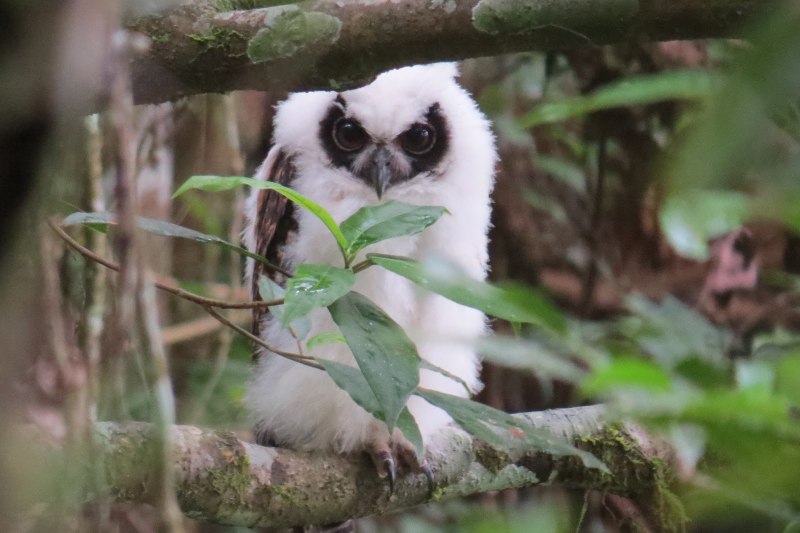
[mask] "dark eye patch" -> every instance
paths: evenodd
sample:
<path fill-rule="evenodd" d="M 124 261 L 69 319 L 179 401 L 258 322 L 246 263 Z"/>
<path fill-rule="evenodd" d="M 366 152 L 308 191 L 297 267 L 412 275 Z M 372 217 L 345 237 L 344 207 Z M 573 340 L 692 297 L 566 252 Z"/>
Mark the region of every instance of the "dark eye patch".
<path fill-rule="evenodd" d="M 399 180 L 405 181 L 419 174 L 434 171 L 446 154 L 450 144 L 450 133 L 448 124 L 437 102 L 430 106 L 420 122 L 413 124 L 394 140 L 402 148 L 412 171 Z M 338 95 L 319 124 L 318 137 L 332 165 L 341 168 L 350 168 L 363 147 L 370 142 L 369 136 L 358 121 L 351 117 L 346 116 L 346 102 L 342 96 Z"/>
<path fill-rule="evenodd" d="M 450 139 L 449 127 L 438 103 L 434 103 L 428 109 L 424 117 L 424 122 L 414 124 L 400 136 L 400 144 L 408 155 L 411 163 L 413 175 L 432 171 L 441 161 L 448 150 Z M 422 133 L 423 128 L 429 129 L 429 133 Z"/>
<path fill-rule="evenodd" d="M 325 116 L 320 122 L 318 136 L 322 145 L 332 164 L 338 167 L 349 167 L 358 152 L 368 141 L 369 137 L 357 120 L 345 116 L 346 102 L 342 96 L 338 95 Z"/>

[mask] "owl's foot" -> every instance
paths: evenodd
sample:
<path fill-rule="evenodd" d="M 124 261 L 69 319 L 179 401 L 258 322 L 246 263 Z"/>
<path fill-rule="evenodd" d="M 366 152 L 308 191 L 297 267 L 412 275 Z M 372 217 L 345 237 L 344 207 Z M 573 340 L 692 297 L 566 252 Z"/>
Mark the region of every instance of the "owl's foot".
<path fill-rule="evenodd" d="M 425 459 L 420 460 L 413 445 L 403 435 L 397 428 L 390 438 L 385 428 L 379 435 L 374 435 L 373 439 L 368 443 L 367 452 L 371 458 L 379 476 L 388 479 L 390 490 L 390 494 L 394 492 L 395 485 L 398 475 L 405 475 L 409 473 L 421 473 L 427 478 L 429 493 L 433 493 L 434 485 L 433 473 Z"/>

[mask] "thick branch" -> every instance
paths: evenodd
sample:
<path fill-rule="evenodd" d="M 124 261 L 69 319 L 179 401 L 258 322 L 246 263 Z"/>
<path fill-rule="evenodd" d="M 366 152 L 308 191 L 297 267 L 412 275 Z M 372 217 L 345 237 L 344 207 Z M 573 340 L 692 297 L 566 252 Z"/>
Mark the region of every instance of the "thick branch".
<path fill-rule="evenodd" d="M 501 489 L 548 483 L 578 488 L 603 489 L 641 499 L 659 499 L 664 485 L 665 451 L 642 446 L 628 430 L 602 422 L 602 407 L 595 406 L 532 413 L 524 416 L 533 423 L 568 437 L 579 446 L 592 452 L 609 466 L 612 476 L 585 468 L 578 458 L 554 456 L 532 450 L 518 457 L 510 457 L 453 429 L 442 438 L 447 440 L 440 455 L 429 457 L 438 489 L 430 496 L 425 476 L 407 475 L 396 484 L 394 496 L 389 498 L 388 483 L 379 479 L 366 456 L 350 457 L 263 447 L 242 441 L 233 433 L 180 425 L 174 428 L 174 459 L 179 500 L 183 510 L 189 516 L 219 523 L 247 526 L 288 526 L 329 523 L 348 518 L 389 512 L 430 501 Z M 102 423 L 97 425 L 97 439 L 104 456 L 103 462 L 110 491 L 119 500 L 148 501 L 156 484 L 146 465 L 153 450 L 152 426 L 142 423 Z"/>
<path fill-rule="evenodd" d="M 247 89 L 278 89 L 347 88 L 389 68 L 416 63 L 449 60 L 529 50 L 550 50 L 627 42 L 739 36 L 744 23 L 778 2 L 773 0 L 434 0 L 427 2 L 416 0 L 351 1 L 313 0 L 294 5 L 229 11 L 222 9 L 260 3 L 256 1 L 200 0 L 162 13 L 129 20 L 127 27 L 150 36 L 153 44 L 150 51 L 132 64 L 135 99 L 141 103 L 159 102 L 191 94 Z"/>

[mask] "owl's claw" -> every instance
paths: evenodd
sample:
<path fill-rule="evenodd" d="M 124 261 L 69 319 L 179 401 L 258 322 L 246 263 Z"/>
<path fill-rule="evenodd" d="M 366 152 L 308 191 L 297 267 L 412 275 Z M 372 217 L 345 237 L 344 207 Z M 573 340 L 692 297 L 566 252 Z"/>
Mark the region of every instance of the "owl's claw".
<path fill-rule="evenodd" d="M 424 461 L 419 465 L 420 470 L 424 475 L 428 483 L 428 494 L 429 498 L 433 493 L 435 488 L 435 483 L 434 479 L 433 472 L 426 460 L 422 460 Z"/>
<path fill-rule="evenodd" d="M 391 447 L 391 443 L 383 443 L 378 445 L 374 448 L 368 451 L 378 474 L 382 478 L 387 478 L 390 490 L 390 494 L 394 494 L 394 489 L 397 476 L 397 462 Z"/>
<path fill-rule="evenodd" d="M 416 473 L 423 473 L 428 483 L 429 495 L 433 492 L 435 485 L 432 471 L 426 461 L 420 462 L 414 447 L 398 430 L 394 434 L 389 440 L 376 439 L 368 451 L 379 476 L 388 480 L 390 495 L 394 493 L 398 475 L 404 475 L 409 472 Z"/>
<path fill-rule="evenodd" d="M 383 464 L 389 484 L 390 490 L 390 494 L 394 494 L 394 488 L 397 476 L 397 469 L 395 459 L 390 455 L 384 459 Z"/>

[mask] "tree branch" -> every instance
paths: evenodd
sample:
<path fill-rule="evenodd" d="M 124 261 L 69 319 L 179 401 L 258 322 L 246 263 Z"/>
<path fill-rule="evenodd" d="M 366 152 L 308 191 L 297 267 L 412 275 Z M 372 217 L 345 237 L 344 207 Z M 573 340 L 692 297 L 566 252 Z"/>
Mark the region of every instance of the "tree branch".
<path fill-rule="evenodd" d="M 173 457 L 179 501 L 187 516 L 219 523 L 244 526 L 288 526 L 329 523 L 349 518 L 389 512 L 431 501 L 468 495 L 493 490 L 544 484 L 559 484 L 574 488 L 599 489 L 654 502 L 661 513 L 669 499 L 665 471 L 668 455 L 665 449 L 650 446 L 633 436 L 636 430 L 603 422 L 601 405 L 539 412 L 521 415 L 537 426 L 548 428 L 598 456 L 609 466 L 612 476 L 584 467 L 578 458 L 555 456 L 531 450 L 515 458 L 495 450 L 455 429 L 443 435 L 443 452 L 429 458 L 437 488 L 431 496 L 424 475 L 410 475 L 399 480 L 391 497 L 388 493 L 388 483 L 379 479 L 366 456 L 349 457 L 320 453 L 302 453 L 284 449 L 263 447 L 240 440 L 234 433 L 187 426 L 175 426 Z M 108 485 L 113 495 L 120 500 L 147 501 L 156 487 L 152 474 L 145 466 L 154 450 L 152 425 L 142 423 L 108 423 L 97 423 L 96 431 Z"/>
<path fill-rule="evenodd" d="M 382 71 L 402 65 L 533 50 L 552 50 L 628 42 L 740 36 L 744 23 L 780 2 L 771 0 L 564 0 L 557 2 L 550 0 L 386 0 L 375 2 L 315 0 L 284 6 L 226 11 L 237 7 L 266 4 L 258 0 L 200 0 L 159 13 L 127 20 L 128 29 L 144 33 L 153 41 L 149 52 L 133 61 L 132 70 L 135 100 L 139 103 L 155 103 L 197 93 L 224 92 L 240 89 L 342 89 L 357 85 Z"/>

